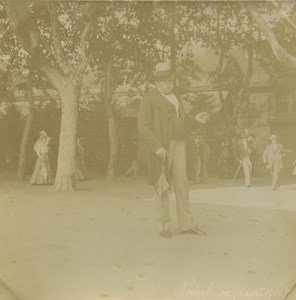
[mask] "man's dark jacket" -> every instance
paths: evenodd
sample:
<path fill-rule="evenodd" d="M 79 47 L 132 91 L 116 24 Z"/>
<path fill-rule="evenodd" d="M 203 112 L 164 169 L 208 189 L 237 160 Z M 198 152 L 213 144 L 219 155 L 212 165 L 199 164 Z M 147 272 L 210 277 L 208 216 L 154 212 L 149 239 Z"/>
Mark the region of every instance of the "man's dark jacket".
<path fill-rule="evenodd" d="M 187 121 L 185 121 L 185 110 L 182 102 L 174 92 L 179 102 L 179 119 L 177 116 L 175 106 L 170 102 L 156 89 L 155 89 L 145 95 L 141 101 L 139 108 L 138 119 L 138 128 L 140 136 L 149 148 L 149 152 L 147 165 L 148 171 L 148 180 L 149 184 L 155 184 L 160 176 L 162 167 L 162 161 L 154 152 L 163 146 L 169 153 L 169 149 L 171 140 L 181 140 L 188 141 L 188 128 Z M 170 177 L 166 162 L 166 173 L 168 180 Z"/>

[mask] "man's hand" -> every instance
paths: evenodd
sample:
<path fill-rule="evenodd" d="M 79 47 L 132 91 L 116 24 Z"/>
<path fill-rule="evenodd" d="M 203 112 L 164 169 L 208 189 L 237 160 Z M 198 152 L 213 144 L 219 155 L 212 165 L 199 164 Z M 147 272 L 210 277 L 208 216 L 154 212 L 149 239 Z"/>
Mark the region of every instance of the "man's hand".
<path fill-rule="evenodd" d="M 162 160 L 166 160 L 165 159 L 168 154 L 168 153 L 164 147 L 163 147 L 159 148 L 159 149 L 155 151 L 156 155 L 159 156 Z"/>
<path fill-rule="evenodd" d="M 204 111 L 204 112 L 197 113 L 195 116 L 195 120 L 203 124 L 205 124 L 209 119 L 209 115 L 208 113 Z"/>

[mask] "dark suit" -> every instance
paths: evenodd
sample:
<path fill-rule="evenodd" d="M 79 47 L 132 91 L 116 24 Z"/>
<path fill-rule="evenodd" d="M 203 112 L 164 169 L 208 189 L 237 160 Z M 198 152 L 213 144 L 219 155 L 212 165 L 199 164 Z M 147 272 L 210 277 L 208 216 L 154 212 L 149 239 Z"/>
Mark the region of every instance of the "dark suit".
<path fill-rule="evenodd" d="M 242 163 L 245 179 L 245 185 L 250 187 L 251 181 L 252 168 L 253 168 L 251 160 L 251 156 L 255 150 L 253 146 L 246 140 L 243 140 L 239 142 L 237 146 L 237 156 L 238 158 Z"/>
<path fill-rule="evenodd" d="M 167 100 L 156 88 L 143 97 L 139 107 L 138 120 L 138 127 L 140 135 L 150 150 L 150 156 L 148 162 L 149 168 L 152 171 L 149 175 L 149 183 L 154 185 L 160 176 L 162 163 L 160 158 L 155 155 L 155 151 L 162 147 L 169 151 L 170 147 L 170 142 L 174 139 L 187 141 L 188 137 L 187 133 L 185 117 L 185 111 L 182 102 L 179 100 L 179 110 L 180 118 L 177 117 L 174 105 Z"/>
<path fill-rule="evenodd" d="M 159 148 L 163 147 L 169 152 L 169 158 L 165 165 L 166 175 L 169 182 L 172 176 L 174 180 L 177 206 L 178 223 L 181 230 L 187 230 L 193 227 L 192 216 L 189 207 L 189 187 L 186 169 L 186 151 L 185 146 L 187 138 L 187 129 L 185 117 L 185 111 L 182 102 L 178 99 L 179 107 L 179 118 L 177 115 L 175 106 L 156 89 L 146 94 L 143 98 L 140 104 L 138 118 L 138 126 L 140 135 L 150 149 L 148 165 L 149 174 L 149 183 L 155 185 L 160 177 L 162 166 L 162 161 L 155 153 Z M 161 220 L 162 226 L 166 227 L 170 220 L 168 209 L 168 194 L 165 194 L 166 203 L 162 209 L 163 210 Z"/>

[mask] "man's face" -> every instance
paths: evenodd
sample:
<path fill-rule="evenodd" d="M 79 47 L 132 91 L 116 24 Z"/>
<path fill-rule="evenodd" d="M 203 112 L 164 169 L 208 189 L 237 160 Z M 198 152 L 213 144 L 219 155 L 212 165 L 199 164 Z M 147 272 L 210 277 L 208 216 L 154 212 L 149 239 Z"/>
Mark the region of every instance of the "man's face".
<path fill-rule="evenodd" d="M 156 80 L 155 79 L 155 84 L 159 91 L 164 94 L 170 94 L 174 86 L 174 77 L 172 76 L 169 77 L 159 78 Z"/>

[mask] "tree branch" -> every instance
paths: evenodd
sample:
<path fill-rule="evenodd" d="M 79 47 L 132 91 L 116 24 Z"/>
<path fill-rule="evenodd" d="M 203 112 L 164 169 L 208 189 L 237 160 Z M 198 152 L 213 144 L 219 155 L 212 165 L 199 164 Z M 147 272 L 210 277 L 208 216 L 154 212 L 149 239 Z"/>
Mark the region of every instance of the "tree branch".
<path fill-rule="evenodd" d="M 247 49 L 248 55 L 247 73 L 246 74 L 244 77 L 242 85 L 238 94 L 237 100 L 235 104 L 234 111 L 234 117 L 237 118 L 238 114 L 240 111 L 241 105 L 243 98 L 246 94 L 247 93 L 250 81 L 253 74 L 254 51 L 252 43 L 250 44 Z"/>
<path fill-rule="evenodd" d="M 216 25 L 216 40 L 217 46 L 219 49 L 219 58 L 218 63 L 216 68 L 216 72 L 218 87 L 218 92 L 219 98 L 221 105 L 221 111 L 225 118 L 227 125 L 233 127 L 234 123 L 228 108 L 226 104 L 226 100 L 223 94 L 223 90 L 222 71 L 224 65 L 224 61 L 226 52 L 226 50 L 221 37 L 220 30 L 220 7 L 218 4 L 216 11 L 216 16 L 217 20 Z"/>
<path fill-rule="evenodd" d="M 60 84 L 64 81 L 65 78 L 62 73 L 50 65 L 48 64 L 44 64 L 39 68 L 44 74 L 47 79 L 50 83 L 55 89 L 60 90 L 61 88 Z"/>
<path fill-rule="evenodd" d="M 92 93 L 88 87 L 86 89 L 85 87 L 83 91 L 86 92 L 84 93 L 90 96 L 93 101 L 94 99 L 94 101 L 99 103 L 103 103 L 102 99 L 100 98 L 103 98 L 99 96 L 99 98 L 96 97 L 93 92 Z"/>
<path fill-rule="evenodd" d="M 41 79 L 41 86 L 42 92 L 45 97 L 50 103 L 52 107 L 56 110 L 57 108 L 57 104 L 55 99 L 51 96 L 47 90 L 47 87 L 45 82 Z"/>
<path fill-rule="evenodd" d="M 81 58 L 81 62 L 78 67 L 77 70 L 77 72 L 81 73 L 82 72 L 85 70 L 89 62 L 89 59 L 87 53 L 87 38 L 90 32 L 92 27 L 92 24 L 89 20 L 85 25 L 85 26 L 81 34 L 80 39 Z"/>
<path fill-rule="evenodd" d="M 217 20 L 216 27 L 216 34 L 217 44 L 220 49 L 219 59 L 218 64 L 216 68 L 216 70 L 218 85 L 219 98 L 222 105 L 224 104 L 223 88 L 222 81 L 222 76 L 221 72 L 223 67 L 225 54 L 225 50 L 221 40 L 220 33 L 220 7 L 218 6 L 216 10 L 216 16 Z"/>
<path fill-rule="evenodd" d="M 79 82 L 80 81 L 83 73 L 87 67 L 89 63 L 89 57 L 87 54 L 87 39 L 93 27 L 93 22 L 92 17 L 94 16 L 94 12 L 96 11 L 94 4 L 89 4 L 89 6 L 85 14 L 84 18 L 88 19 L 87 20 L 83 29 L 80 36 L 80 45 L 81 57 L 81 61 L 76 70 L 76 80 L 77 78 Z"/>
<path fill-rule="evenodd" d="M 251 79 L 251 78 L 253 74 L 253 69 L 254 55 L 254 51 L 252 43 L 247 49 L 248 55 L 248 60 L 247 73 L 245 78 L 244 83 L 245 88 L 247 88 Z"/>
<path fill-rule="evenodd" d="M 59 88 L 61 83 L 62 75 L 59 71 L 53 68 L 47 61 L 44 55 L 40 46 L 41 45 L 40 32 L 28 11 L 26 4 L 26 1 L 10 0 L 5 0 L 4 4 L 8 17 L 13 28 L 17 35 L 23 49 L 27 51 L 31 55 L 32 66 L 34 63 L 34 67 L 39 69 L 44 72 L 46 76 L 50 81 L 55 88 Z"/>
<path fill-rule="evenodd" d="M 38 51 L 40 51 L 40 35 L 39 31 L 28 12 L 26 5 L 26 1 L 8 0 L 4 0 L 4 6 L 6 11 L 12 27 L 16 33 L 19 41 L 23 49 L 29 53 L 29 54 L 34 55 Z"/>
<path fill-rule="evenodd" d="M 33 86 L 33 81 L 34 71 L 30 65 L 29 70 L 29 72 L 26 85 L 27 96 L 29 105 L 30 112 L 33 113 L 36 109 L 35 103 L 34 103 Z"/>
<path fill-rule="evenodd" d="M 7 98 L 8 96 L 8 83 L 10 76 L 10 72 L 13 66 L 13 64 L 17 57 L 18 53 L 18 51 L 14 51 L 11 55 L 9 59 L 9 61 L 5 70 L 4 70 L 2 75 L 0 79 L 0 87 L 3 94 L 1 98 L 0 99 L 0 104 L 2 100 L 2 98 Z"/>
<path fill-rule="evenodd" d="M 219 61 L 217 66 L 216 69 L 217 78 L 218 86 L 219 97 L 220 101 L 222 104 L 223 105 L 225 98 L 224 100 L 223 91 L 222 76 L 221 72 L 223 67 L 224 62 L 225 52 L 224 48 L 221 48 L 220 50 Z"/>
<path fill-rule="evenodd" d="M 55 58 L 57 63 L 65 75 L 68 76 L 74 73 L 75 69 L 74 68 L 67 60 L 67 59 L 64 54 L 61 44 L 61 40 L 59 30 L 59 22 L 57 12 L 57 8 L 56 3 L 52 1 L 47 1 L 49 2 L 46 2 L 47 9 L 49 13 L 51 26 L 53 43 L 54 55 Z"/>
<path fill-rule="evenodd" d="M 247 2 L 246 5 L 249 12 L 252 15 L 253 19 L 262 32 L 264 33 L 271 47 L 274 54 L 282 65 L 287 68 L 291 68 L 295 69 L 296 67 L 296 57 L 288 53 L 280 44 L 272 31 L 268 26 L 258 11 L 256 5 L 253 3 Z"/>

